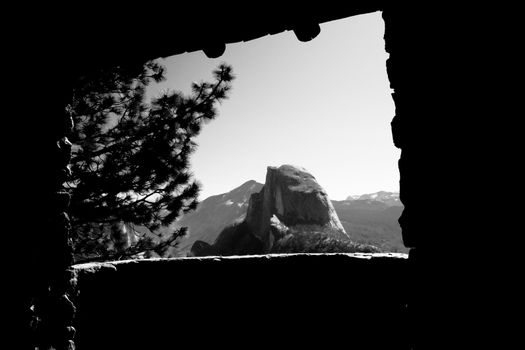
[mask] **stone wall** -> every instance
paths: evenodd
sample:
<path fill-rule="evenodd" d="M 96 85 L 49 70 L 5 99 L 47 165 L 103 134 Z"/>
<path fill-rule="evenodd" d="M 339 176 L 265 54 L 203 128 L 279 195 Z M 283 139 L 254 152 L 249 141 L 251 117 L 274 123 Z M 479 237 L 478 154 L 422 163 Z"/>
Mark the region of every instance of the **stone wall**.
<path fill-rule="evenodd" d="M 162 260 L 146 260 L 88 264 L 73 266 L 77 276 L 76 318 L 75 323 L 77 349 L 146 349 L 191 348 L 278 348 L 283 346 L 325 348 L 371 348 L 408 349 L 409 338 L 406 333 L 407 258 L 401 254 L 358 254 L 310 255 L 302 254 L 285 256 L 253 256 L 225 258 L 193 258 Z"/>
<path fill-rule="evenodd" d="M 507 104 L 498 95 L 492 73 L 500 67 L 498 46 L 493 43 L 502 39 L 493 21 L 498 15 L 485 12 L 482 7 L 450 6 L 427 4 L 416 7 L 395 3 L 385 6 L 382 14 L 385 22 L 385 48 L 388 53 L 387 70 L 395 106 L 395 115 L 391 124 L 394 145 L 402 150 L 398 164 L 400 173 L 400 199 L 405 207 L 400 222 L 405 246 L 411 248 L 409 277 L 413 288 L 409 293 L 410 333 L 416 348 L 474 348 L 474 342 L 480 341 L 481 320 L 486 319 L 485 303 L 493 297 L 487 295 L 481 303 L 477 298 L 485 291 L 485 283 L 477 284 L 475 279 L 488 280 L 486 261 L 481 255 L 491 244 L 482 237 L 485 233 L 497 235 L 502 229 L 494 229 L 495 209 L 487 195 L 486 189 L 497 184 L 498 170 L 484 145 L 488 142 L 487 135 L 496 135 L 486 130 L 487 122 L 502 113 L 493 108 Z"/>
<path fill-rule="evenodd" d="M 71 145 L 68 138 L 73 126 L 72 120 L 65 112 L 65 102 L 70 92 L 70 81 L 63 76 L 55 75 L 62 65 L 49 57 L 41 61 L 40 72 L 35 66 L 27 69 L 36 76 L 41 84 L 49 82 L 48 90 L 26 97 L 35 108 L 30 112 L 38 115 L 38 118 L 24 120 L 37 130 L 26 133 L 26 153 L 21 158 L 29 169 L 16 180 L 16 188 L 24 188 L 16 195 L 25 200 L 23 204 L 16 207 L 23 215 L 11 217 L 7 220 L 16 220 L 18 226 L 18 239 L 16 246 L 24 250 L 16 252 L 22 263 L 24 272 L 19 274 L 23 279 L 23 292 L 20 296 L 20 305 L 23 309 L 24 321 L 26 325 L 19 345 L 21 349 L 52 349 L 69 350 L 74 349 L 74 340 L 75 330 L 72 324 L 76 308 L 71 300 L 74 276 L 70 268 L 73 261 L 70 232 L 70 220 L 67 212 L 69 206 L 70 196 L 64 189 L 62 185 L 70 171 Z"/>

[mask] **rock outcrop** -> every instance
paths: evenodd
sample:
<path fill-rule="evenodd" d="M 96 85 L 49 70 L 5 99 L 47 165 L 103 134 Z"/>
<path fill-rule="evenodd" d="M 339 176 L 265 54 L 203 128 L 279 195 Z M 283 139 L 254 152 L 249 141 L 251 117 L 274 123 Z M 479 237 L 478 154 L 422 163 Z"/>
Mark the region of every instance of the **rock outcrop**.
<path fill-rule="evenodd" d="M 268 167 L 265 184 L 260 193 L 251 196 L 246 217 L 246 222 L 255 236 L 262 241 L 265 247 L 270 250 L 277 235 L 287 229 L 296 229 L 300 231 L 321 231 L 340 239 L 348 237 L 324 189 L 320 186 L 312 175 L 303 168 L 289 165 L 284 165 L 278 168 L 274 167 Z"/>
<path fill-rule="evenodd" d="M 321 234 L 329 239 L 349 241 L 349 238 L 342 225 L 326 192 L 309 172 L 300 167 L 289 165 L 284 165 L 279 167 L 268 167 L 265 184 L 261 191 L 251 195 L 245 219 L 242 223 L 228 227 L 220 234 L 214 244 L 204 249 L 202 243 L 198 241 L 193 245 L 190 255 L 194 256 L 207 255 L 202 253 L 213 251 L 217 255 L 248 254 L 259 254 L 271 252 L 275 242 L 286 237 L 297 234 L 304 235 L 310 233 Z"/>
<path fill-rule="evenodd" d="M 251 180 L 226 193 L 212 196 L 207 198 L 199 204 L 197 210 L 186 214 L 176 223 L 176 227 L 188 227 L 190 235 L 180 242 L 177 248 L 184 256 L 189 252 L 195 242 L 200 241 L 211 244 L 225 228 L 236 222 L 242 222 L 245 217 L 251 195 L 258 192 L 262 189 L 263 185 L 255 181 Z"/>

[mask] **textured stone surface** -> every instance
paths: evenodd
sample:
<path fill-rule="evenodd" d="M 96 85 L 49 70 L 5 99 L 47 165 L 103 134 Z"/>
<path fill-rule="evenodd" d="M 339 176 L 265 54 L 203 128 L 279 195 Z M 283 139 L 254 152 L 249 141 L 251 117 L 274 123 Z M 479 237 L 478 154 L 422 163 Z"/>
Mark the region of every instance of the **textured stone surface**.
<path fill-rule="evenodd" d="M 306 231 L 309 226 L 319 230 L 323 230 L 339 237 L 348 237 L 325 191 L 308 171 L 301 167 L 289 165 L 283 165 L 279 167 L 268 167 L 265 185 L 262 191 L 262 199 L 259 194 L 254 202 L 262 201 L 262 204 L 257 203 L 257 209 L 248 211 L 246 221 L 256 235 L 265 243 L 269 240 L 271 219 L 274 215 L 283 225 L 289 227 L 300 226 Z M 259 205 L 263 205 L 260 211 Z"/>

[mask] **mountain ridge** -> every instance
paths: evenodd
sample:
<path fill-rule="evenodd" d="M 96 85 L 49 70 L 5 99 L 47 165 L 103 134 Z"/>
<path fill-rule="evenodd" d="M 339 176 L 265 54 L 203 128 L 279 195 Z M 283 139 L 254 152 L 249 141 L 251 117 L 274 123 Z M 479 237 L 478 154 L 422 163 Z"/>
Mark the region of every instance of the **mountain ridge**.
<path fill-rule="evenodd" d="M 228 192 L 208 197 L 200 203 L 196 210 L 184 215 L 174 224 L 178 227 L 188 226 L 189 230 L 189 234 L 187 238 L 181 240 L 178 249 L 183 255 L 188 252 L 195 241 L 200 240 L 208 242 L 212 242 L 224 228 L 234 222 L 241 221 L 244 219 L 250 196 L 253 192 L 258 192 L 262 189 L 263 185 L 253 180 L 250 180 Z"/>
<path fill-rule="evenodd" d="M 278 167 L 274 166 L 267 166 L 265 183 L 260 192 L 251 193 L 245 218 L 241 221 L 228 226 L 222 231 L 212 244 L 199 240 L 194 243 L 190 250 L 189 256 L 229 255 L 313 252 L 380 252 L 380 249 L 370 244 L 359 243 L 352 240 L 343 227 L 327 193 L 312 174 L 304 168 L 296 165 L 285 164 Z"/>
<path fill-rule="evenodd" d="M 345 200 L 347 201 L 364 200 L 372 200 L 382 202 L 391 206 L 402 206 L 399 196 L 399 192 L 393 192 L 385 191 L 381 190 L 376 192 L 365 194 L 348 196 Z"/>
<path fill-rule="evenodd" d="M 386 251 L 405 252 L 409 251 L 402 245 L 401 230 L 397 221 L 403 209 L 398 192 L 379 191 L 373 193 L 363 194 L 351 199 L 339 200 L 330 200 L 344 228 L 350 237 L 357 242 L 374 244 Z M 208 197 L 204 199 L 196 210 L 185 215 L 177 222 L 177 226 L 188 226 L 190 235 L 179 243 L 179 255 L 184 256 L 189 252 L 193 243 L 198 240 L 211 244 L 215 241 L 222 230 L 233 223 L 239 223 L 245 219 L 249 199 L 252 193 L 261 191 L 264 185 L 254 180 L 249 180 L 228 192 Z"/>

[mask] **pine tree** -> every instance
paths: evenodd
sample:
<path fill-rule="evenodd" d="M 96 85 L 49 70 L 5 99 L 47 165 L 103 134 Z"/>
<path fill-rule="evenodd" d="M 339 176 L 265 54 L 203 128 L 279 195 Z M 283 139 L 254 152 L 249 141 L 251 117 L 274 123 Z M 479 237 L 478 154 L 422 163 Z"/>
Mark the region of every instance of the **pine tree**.
<path fill-rule="evenodd" d="M 169 229 L 180 215 L 196 208 L 199 185 L 189 170 L 189 157 L 196 148 L 195 138 L 199 133 L 204 124 L 217 116 L 216 105 L 227 98 L 234 78 L 230 66 L 222 64 L 213 72 L 214 82 L 192 83 L 192 93 L 188 96 L 176 91 L 167 91 L 149 103 L 145 101 L 146 87 L 152 82 L 165 81 L 165 68 L 156 62 L 152 61 L 138 67 L 120 66 L 81 78 L 73 89 L 71 101 L 66 109 L 75 123 L 74 133 L 70 139 L 72 144 L 71 175 L 66 185 L 71 194 L 70 213 L 73 231 L 73 244 L 77 261 L 82 260 L 118 259 L 143 253 L 147 256 L 168 256 L 180 237 L 186 234 L 186 228 Z"/>

